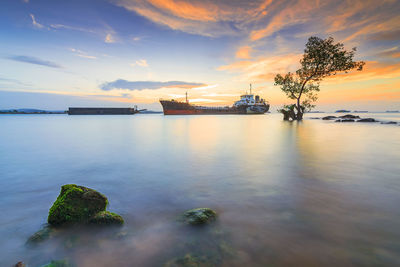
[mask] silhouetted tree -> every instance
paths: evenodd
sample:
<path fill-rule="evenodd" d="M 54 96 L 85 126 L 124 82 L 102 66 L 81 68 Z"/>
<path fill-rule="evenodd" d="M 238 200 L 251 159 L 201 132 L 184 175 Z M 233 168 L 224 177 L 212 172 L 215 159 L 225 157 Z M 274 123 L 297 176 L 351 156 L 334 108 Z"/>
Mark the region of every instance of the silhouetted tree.
<path fill-rule="evenodd" d="M 322 79 L 328 76 L 335 75 L 339 72 L 343 72 L 347 73 L 349 70 L 356 69 L 361 71 L 366 62 L 360 61 L 353 61 L 356 49 L 355 47 L 350 51 L 345 50 L 343 43 L 334 43 L 334 39 L 330 37 L 326 39 L 322 39 L 317 37 L 310 37 L 307 42 L 303 57 L 300 61 L 302 67 L 294 73 L 288 73 L 283 76 L 278 73 L 275 77 L 275 85 L 280 85 L 283 92 L 291 99 L 296 100 L 296 104 L 286 105 L 278 111 L 284 114 L 284 120 L 302 120 L 304 112 L 311 110 L 315 106 L 311 104 L 317 100 L 317 93 L 320 91 L 319 84 Z"/>

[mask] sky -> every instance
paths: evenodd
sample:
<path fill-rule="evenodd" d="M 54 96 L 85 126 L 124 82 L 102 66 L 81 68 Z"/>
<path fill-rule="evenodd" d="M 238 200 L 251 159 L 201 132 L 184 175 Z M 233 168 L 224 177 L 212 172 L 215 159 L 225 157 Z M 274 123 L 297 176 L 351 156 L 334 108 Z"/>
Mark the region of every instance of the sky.
<path fill-rule="evenodd" d="M 326 79 L 322 82 L 316 109 L 326 111 L 341 109 L 381 111 L 400 109 L 400 0 L 314 0 L 258 0 L 252 1 L 230 0 L 147 0 L 2 0 L 0 4 L 0 109 L 17 108 L 32 108 L 60 110 L 73 106 L 138 107 L 161 111 L 160 99 L 184 99 L 186 91 L 192 103 L 206 105 L 230 105 L 253 84 L 253 92 L 268 100 L 274 110 L 285 104 L 292 103 L 273 81 L 275 75 L 298 69 L 307 39 L 311 36 L 323 38 L 332 37 L 349 49 L 357 47 L 355 60 L 363 60 L 367 64 L 362 72 L 352 72 Z"/>

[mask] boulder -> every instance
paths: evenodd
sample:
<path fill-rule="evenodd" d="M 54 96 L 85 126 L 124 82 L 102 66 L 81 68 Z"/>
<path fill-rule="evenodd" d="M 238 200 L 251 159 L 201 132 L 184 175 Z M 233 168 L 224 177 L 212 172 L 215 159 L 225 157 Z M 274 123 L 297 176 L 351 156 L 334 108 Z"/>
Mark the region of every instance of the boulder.
<path fill-rule="evenodd" d="M 122 225 L 124 222 L 123 218 L 119 215 L 118 214 L 107 211 L 103 211 L 98 213 L 93 217 L 89 220 L 90 225 L 91 224 L 102 225 Z"/>
<path fill-rule="evenodd" d="M 332 120 L 338 118 L 335 116 L 326 116 L 321 119 L 323 120 Z"/>
<path fill-rule="evenodd" d="M 186 223 L 193 225 L 197 225 L 206 224 L 215 220 L 217 216 L 217 213 L 211 209 L 207 208 L 195 208 L 197 209 L 192 209 L 187 211 L 183 213 L 183 221 Z"/>
<path fill-rule="evenodd" d="M 88 222 L 93 216 L 102 211 L 105 211 L 108 201 L 106 197 L 100 193 L 92 189 L 86 187 L 73 184 L 69 184 L 67 185 L 63 185 L 60 193 L 53 205 L 50 209 L 48 217 L 48 223 L 55 226 L 59 226 L 67 224 L 82 223 Z"/>
<path fill-rule="evenodd" d="M 355 115 L 349 114 L 345 114 L 347 115 L 340 116 L 340 118 L 347 119 L 359 119 L 360 117 Z"/>
<path fill-rule="evenodd" d="M 358 122 L 377 122 L 375 119 L 371 118 L 364 118 L 362 119 L 356 121 Z"/>

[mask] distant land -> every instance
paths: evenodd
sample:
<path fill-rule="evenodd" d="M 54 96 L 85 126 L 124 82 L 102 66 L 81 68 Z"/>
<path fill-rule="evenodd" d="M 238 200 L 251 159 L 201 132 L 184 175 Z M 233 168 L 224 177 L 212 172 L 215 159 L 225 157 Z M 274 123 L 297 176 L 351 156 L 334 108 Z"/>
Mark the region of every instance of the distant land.
<path fill-rule="evenodd" d="M 5 110 L 0 110 L 0 114 L 65 114 L 66 112 L 67 111 L 61 110 L 55 110 L 51 111 L 36 109 L 9 109 Z"/>
<path fill-rule="evenodd" d="M 21 109 L 8 109 L 0 110 L 0 114 L 67 114 L 67 110 L 50 110 L 32 109 L 25 108 Z M 140 110 L 139 113 L 142 114 L 161 114 L 164 112 L 160 111 L 142 110 Z"/>

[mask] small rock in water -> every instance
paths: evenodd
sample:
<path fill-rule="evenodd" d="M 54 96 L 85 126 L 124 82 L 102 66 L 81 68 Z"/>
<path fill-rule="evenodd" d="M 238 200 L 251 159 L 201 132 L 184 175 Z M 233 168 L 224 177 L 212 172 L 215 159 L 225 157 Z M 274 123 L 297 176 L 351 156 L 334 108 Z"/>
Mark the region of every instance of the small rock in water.
<path fill-rule="evenodd" d="M 124 222 L 123 218 L 119 215 L 108 211 L 103 211 L 98 213 L 88 221 L 92 224 L 103 225 L 122 225 Z"/>
<path fill-rule="evenodd" d="M 338 118 L 335 116 L 325 116 L 327 117 L 323 117 L 322 120 L 332 120 Z"/>
<path fill-rule="evenodd" d="M 21 261 L 19 262 L 18 263 L 13 266 L 15 267 L 26 267 L 26 265 L 22 262 Z"/>
<path fill-rule="evenodd" d="M 42 267 L 72 267 L 72 265 L 67 261 L 69 260 L 53 260 L 49 263 L 41 266 Z"/>
<path fill-rule="evenodd" d="M 398 123 L 394 121 L 391 121 L 387 122 L 381 122 L 381 124 L 396 124 Z"/>
<path fill-rule="evenodd" d="M 216 266 L 213 264 L 209 264 L 206 258 L 204 257 L 195 256 L 191 254 L 187 254 L 183 257 L 173 259 L 164 264 L 164 267 L 200 267 Z"/>
<path fill-rule="evenodd" d="M 375 119 L 371 118 L 364 118 L 362 119 L 356 121 L 358 122 L 377 122 Z"/>
<path fill-rule="evenodd" d="M 28 238 L 27 243 L 27 244 L 31 245 L 39 243 L 44 241 L 50 238 L 52 234 L 53 234 L 55 230 L 50 226 L 45 226 L 40 230 L 38 231 Z"/>
<path fill-rule="evenodd" d="M 339 119 L 334 122 L 354 122 L 354 120 L 352 119 L 343 119 L 341 120 Z"/>
<path fill-rule="evenodd" d="M 217 213 L 211 209 L 207 208 L 198 208 L 190 210 L 189 210 L 183 213 L 183 218 L 184 222 L 185 222 L 192 225 L 196 225 L 205 224 L 213 221 L 216 219 Z"/>
<path fill-rule="evenodd" d="M 345 114 L 347 115 L 340 116 L 340 118 L 347 119 L 359 119 L 360 117 L 355 115 L 349 114 Z"/>

